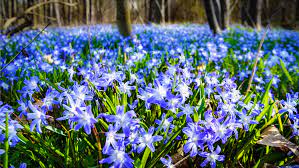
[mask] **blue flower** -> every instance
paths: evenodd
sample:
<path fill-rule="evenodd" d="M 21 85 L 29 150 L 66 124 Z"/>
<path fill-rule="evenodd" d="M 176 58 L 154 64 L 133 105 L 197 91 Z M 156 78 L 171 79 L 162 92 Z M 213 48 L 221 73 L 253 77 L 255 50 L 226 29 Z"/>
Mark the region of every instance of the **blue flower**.
<path fill-rule="evenodd" d="M 18 116 L 22 117 L 22 116 L 27 114 L 27 110 L 28 108 L 26 103 L 21 100 L 17 100 L 18 104 L 20 105 L 17 109 L 20 113 L 20 115 Z"/>
<path fill-rule="evenodd" d="M 112 85 L 112 82 L 116 81 L 121 82 L 123 81 L 125 77 L 122 71 L 116 72 L 114 71 L 110 73 L 104 73 L 102 77 L 100 78 L 98 82 L 99 82 L 99 86 L 103 87 L 107 87 Z"/>
<path fill-rule="evenodd" d="M 140 133 L 141 137 L 139 137 L 137 142 L 139 143 L 137 150 L 138 153 L 140 153 L 146 148 L 144 147 L 148 147 L 151 151 L 152 152 L 156 151 L 155 150 L 154 143 L 162 140 L 163 138 L 163 137 L 158 135 L 154 136 L 153 135 L 154 131 L 154 127 L 150 127 L 148 131 L 148 133 L 142 128 L 140 129 Z"/>
<path fill-rule="evenodd" d="M 106 137 L 106 140 L 105 145 L 103 149 L 103 151 L 104 155 L 105 153 L 106 155 L 110 148 L 110 145 L 112 145 L 114 149 L 115 148 L 117 147 L 117 141 L 115 140 L 119 140 L 125 138 L 125 135 L 123 134 L 118 134 L 117 131 L 120 130 L 116 127 L 110 124 L 108 128 L 108 132 L 105 133 Z"/>
<path fill-rule="evenodd" d="M 291 95 L 292 94 L 287 93 L 286 95 L 287 101 L 282 100 L 281 103 L 283 106 L 283 108 L 279 111 L 280 113 L 287 112 L 291 115 L 293 115 L 294 112 L 297 113 L 297 108 L 296 110 L 297 102 L 295 102 L 299 100 L 296 100 L 299 98 L 297 97 L 296 99 L 296 95 L 293 99 Z"/>
<path fill-rule="evenodd" d="M 188 139 L 186 143 L 183 148 L 184 149 L 184 153 L 188 153 L 190 150 L 190 156 L 193 157 L 197 155 L 198 153 L 198 148 L 199 146 L 202 150 L 203 148 L 203 143 L 205 143 L 201 140 L 204 138 L 205 134 L 206 133 L 201 132 L 201 128 L 196 124 L 192 122 L 187 123 L 188 127 L 183 128 L 182 132 L 188 136 Z"/>
<path fill-rule="evenodd" d="M 225 157 L 224 155 L 219 155 L 220 151 L 221 153 L 221 149 L 218 145 L 216 149 L 214 152 L 212 148 L 211 153 L 205 152 L 200 152 L 199 155 L 206 158 L 203 163 L 202 162 L 200 166 L 203 167 L 205 167 L 207 164 L 208 163 L 210 162 L 211 167 L 214 168 L 216 167 L 216 161 L 224 161 Z"/>
<path fill-rule="evenodd" d="M 56 105 L 60 103 L 56 100 L 54 99 L 58 97 L 59 93 L 58 91 L 54 90 L 51 88 L 49 88 L 46 93 L 46 95 L 42 102 L 43 102 L 43 106 L 45 106 L 48 110 L 52 110 L 53 109 L 53 105 L 56 104 Z"/>
<path fill-rule="evenodd" d="M 192 91 L 191 92 L 187 84 L 183 82 L 182 82 L 177 86 L 176 91 L 177 91 L 179 92 L 182 98 L 182 101 L 185 102 L 188 97 L 189 99 L 189 96 L 193 94 Z"/>
<path fill-rule="evenodd" d="M 166 114 L 164 113 L 163 112 L 161 120 L 155 120 L 155 123 L 159 125 L 159 127 L 162 127 L 165 133 L 167 130 L 168 128 L 170 133 L 171 131 L 175 126 L 172 124 L 170 123 L 173 121 L 173 117 L 166 118 Z M 156 130 L 158 129 L 157 127 Z"/>
<path fill-rule="evenodd" d="M 152 95 L 149 99 L 148 101 L 151 103 L 159 104 L 160 102 L 164 101 L 164 97 L 165 99 L 167 95 L 168 88 L 167 86 L 161 85 L 161 84 L 157 78 L 154 82 L 154 88 L 149 88 L 148 86 L 147 91 L 151 93 Z"/>
<path fill-rule="evenodd" d="M 292 122 L 291 127 L 293 131 L 292 135 L 295 136 L 299 136 L 299 115 L 295 115 L 297 116 L 292 116 L 292 119 L 291 119 L 293 123 Z"/>
<path fill-rule="evenodd" d="M 57 118 L 56 120 L 66 120 L 71 118 L 78 114 L 77 109 L 78 108 L 85 110 L 86 108 L 84 102 L 83 102 L 79 99 L 75 99 L 75 100 L 66 92 L 65 92 L 61 94 L 62 98 L 60 99 L 64 99 L 64 95 L 66 98 L 68 99 L 66 99 L 69 104 L 69 106 L 65 105 L 67 104 L 62 104 L 65 110 L 63 113 L 64 116 L 62 117 Z M 72 130 L 73 126 L 73 121 L 71 120 L 69 120 L 70 127 Z"/>
<path fill-rule="evenodd" d="M 9 119 L 8 133 L 8 137 L 9 145 L 13 147 L 19 142 L 20 142 L 20 140 L 17 134 L 17 131 L 23 128 L 24 127 L 20 125 L 17 121 L 13 120 L 11 120 Z M 5 128 L 5 125 L 0 124 L 0 142 L 1 141 L 5 139 L 5 129 L 3 129 L 1 127 Z M 1 135 L 1 131 L 2 129 L 2 134 Z"/>
<path fill-rule="evenodd" d="M 117 106 L 116 113 L 116 115 L 104 115 L 105 119 L 109 122 L 113 122 L 117 128 L 122 128 L 123 132 L 128 136 L 130 133 L 130 127 L 131 125 L 136 123 L 138 121 L 132 118 L 137 116 L 133 110 L 131 110 L 125 113 L 124 110 L 124 106 Z"/>
<path fill-rule="evenodd" d="M 75 130 L 76 131 L 80 129 L 82 127 L 84 127 L 84 131 L 88 134 L 92 133 L 91 132 L 91 128 L 93 128 L 95 123 L 98 121 L 95 119 L 93 114 L 91 110 L 91 105 L 88 105 L 85 110 L 78 108 L 78 107 L 76 108 L 77 114 L 70 118 L 71 121 L 73 122 L 77 122 L 77 123 L 74 128 Z"/>
<path fill-rule="evenodd" d="M 73 89 L 71 93 L 71 95 L 77 99 L 82 100 L 80 101 L 91 100 L 93 99 L 93 96 L 90 95 L 91 93 L 88 87 L 89 86 L 75 84 L 73 87 Z"/>
<path fill-rule="evenodd" d="M 19 167 L 20 168 L 26 168 L 27 166 L 27 164 L 25 163 L 21 163 Z"/>
<path fill-rule="evenodd" d="M 195 114 L 194 113 L 195 108 L 194 107 L 189 105 L 190 104 L 186 104 L 184 108 L 183 106 L 179 109 L 183 110 L 177 114 L 177 117 L 181 117 L 182 115 L 186 115 L 186 121 L 188 122 L 192 122 L 192 120 L 190 116 L 191 115 Z"/>
<path fill-rule="evenodd" d="M 129 168 L 133 168 L 133 164 L 134 160 L 130 158 L 130 156 L 125 151 L 125 147 L 124 142 L 123 140 L 119 140 L 117 144 L 118 144 L 115 149 L 110 148 L 107 153 L 110 156 L 107 158 L 105 158 L 98 162 L 101 164 L 107 163 L 113 165 L 110 167 L 119 168 L 124 168 L 122 167 Z"/>
<path fill-rule="evenodd" d="M 247 115 L 247 111 L 244 109 L 243 108 L 242 112 L 237 112 L 239 119 L 240 117 L 239 121 L 242 125 L 243 124 L 245 132 L 246 130 L 247 132 L 249 128 L 249 124 L 258 124 L 258 122 L 254 120 L 252 120 L 253 116 L 254 115 Z"/>
<path fill-rule="evenodd" d="M 119 83 L 119 87 L 118 87 L 121 93 L 124 93 L 128 95 L 128 97 L 131 97 L 131 90 L 135 90 L 135 86 L 130 86 L 128 85 L 130 84 L 128 80 L 126 83 L 121 82 Z"/>
<path fill-rule="evenodd" d="M 149 109 L 150 107 L 150 103 L 151 105 L 150 100 L 150 99 L 153 95 L 153 94 L 146 91 L 141 88 L 139 90 L 138 88 L 139 94 L 137 97 L 145 102 L 146 109 Z"/>
<path fill-rule="evenodd" d="M 24 89 L 35 91 L 40 91 L 39 86 L 38 88 L 39 78 L 35 76 L 34 76 L 32 77 L 28 80 L 26 78 L 24 81 L 24 85 L 25 83 Z"/>
<path fill-rule="evenodd" d="M 160 158 L 160 160 L 163 164 L 165 166 L 168 168 L 174 168 L 174 165 L 172 163 L 172 159 L 169 155 L 165 155 L 168 157 L 168 160 L 164 158 Z"/>
<path fill-rule="evenodd" d="M 1 149 L 0 150 L 0 155 L 4 154 L 5 152 L 5 150 Z"/>
<path fill-rule="evenodd" d="M 132 110 L 133 110 L 137 107 L 138 103 L 138 99 L 134 100 L 135 101 L 131 104 L 128 104 L 129 108 Z"/>
<path fill-rule="evenodd" d="M 32 105 L 31 101 L 28 101 L 28 103 L 29 109 L 34 113 L 28 113 L 27 116 L 28 119 L 32 119 L 32 121 L 30 127 L 30 131 L 33 131 L 36 126 L 36 129 L 38 133 L 42 133 L 41 126 L 41 124 L 47 125 L 47 121 L 45 120 L 50 116 L 46 115 L 46 109 L 44 108 L 39 108 L 36 106 Z"/>
<path fill-rule="evenodd" d="M 213 123 L 214 124 L 210 125 L 212 130 L 214 133 L 214 135 L 218 138 L 216 139 L 221 139 L 223 144 L 224 144 L 231 135 L 232 133 L 232 131 L 229 126 L 230 126 L 230 120 L 229 118 L 227 119 L 222 123 L 221 122 L 222 119 L 220 117 L 219 119 L 215 119 L 214 118 Z"/>
<path fill-rule="evenodd" d="M 13 113 L 12 107 L 11 106 L 7 104 L 3 105 L 3 103 L 4 102 L 0 101 L 0 107 L 1 105 L 0 110 L 0 123 L 4 123 L 6 118 L 6 114 L 7 112 L 9 117 L 11 113 Z"/>
<path fill-rule="evenodd" d="M 171 93 L 171 91 L 168 91 L 167 94 L 166 100 L 168 101 L 161 103 L 161 106 L 166 109 L 172 111 L 174 113 L 176 113 L 177 109 L 178 108 L 180 107 L 182 102 L 182 98 L 178 95 L 176 96 Z"/>

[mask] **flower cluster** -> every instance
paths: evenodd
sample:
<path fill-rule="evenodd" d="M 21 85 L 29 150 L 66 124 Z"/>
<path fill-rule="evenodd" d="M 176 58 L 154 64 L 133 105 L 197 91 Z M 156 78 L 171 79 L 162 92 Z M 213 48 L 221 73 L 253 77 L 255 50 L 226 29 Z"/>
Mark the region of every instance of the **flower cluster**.
<path fill-rule="evenodd" d="M 67 163 L 81 159 L 87 163 L 93 154 L 95 140 L 103 146 L 100 164 L 107 164 L 111 167 L 133 167 L 140 163 L 138 159 L 149 151 L 148 160 L 156 166 L 164 165 L 170 168 L 176 167 L 175 159 L 170 157 L 181 148 L 186 156 L 191 157 L 198 165 L 215 167 L 225 162 L 226 145 L 233 142 L 238 145 L 239 139 L 247 136 L 254 124 L 264 124 L 261 112 L 270 107 L 261 98 L 264 92 L 268 93 L 269 102 L 278 109 L 281 115 L 287 114 L 294 137 L 299 136 L 298 93 L 286 93 L 286 99 L 274 104 L 274 100 L 280 99 L 289 83 L 284 80 L 284 76 L 298 76 L 298 59 L 299 34 L 272 30 L 268 33 L 260 55 L 260 61 L 252 85 L 250 93 L 244 95 L 244 89 L 251 74 L 257 46 L 261 33 L 245 31 L 239 27 L 214 37 L 207 26 L 191 25 L 187 26 L 171 25 L 165 27 L 135 26 L 135 36 L 128 38 L 121 37 L 111 25 L 90 27 L 90 32 L 83 27 L 64 29 L 54 28 L 40 35 L 39 42 L 35 42 L 10 64 L 2 72 L 4 76 L 0 81 L 1 93 L 0 112 L 0 148 L 5 139 L 5 131 L 9 133 L 9 144 L 11 148 L 19 144 L 18 132 L 25 128 L 27 132 L 22 136 L 35 143 L 39 143 L 33 137 L 46 138 L 45 150 L 41 146 L 32 150 L 41 152 L 50 151 L 63 157 L 62 151 L 66 151 L 65 159 Z M 0 44 L 0 50 L 3 55 L 0 59 L 0 67 L 5 66 L 15 51 L 23 46 L 27 39 L 35 36 L 36 31 L 28 31 L 12 37 L 0 36 L 5 45 Z M 8 130 L 5 129 L 6 114 L 8 114 Z M 291 84 L 298 82 L 298 78 L 289 79 Z M 60 145 L 67 139 L 68 146 Z M 91 42 L 87 33 L 91 32 L 92 38 Z M 272 84 L 266 91 L 268 82 Z M 75 151 L 80 151 L 80 156 L 76 155 Z M 274 112 L 267 118 L 278 114 Z M 6 151 L 0 149 L 0 155 Z M 72 148 L 70 156 L 68 149 Z M 28 144 L 24 143 L 24 150 Z M 26 167 L 26 163 L 20 166 Z M 293 87 L 295 92 L 298 88 Z"/>

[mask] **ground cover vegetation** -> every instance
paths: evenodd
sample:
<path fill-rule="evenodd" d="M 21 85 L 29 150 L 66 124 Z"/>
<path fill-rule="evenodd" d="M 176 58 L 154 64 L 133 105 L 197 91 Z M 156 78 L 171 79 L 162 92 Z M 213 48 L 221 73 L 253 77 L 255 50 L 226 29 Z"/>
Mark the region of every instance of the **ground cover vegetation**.
<path fill-rule="evenodd" d="M 262 167 L 265 163 L 277 166 L 295 165 L 298 156 L 299 134 L 298 96 L 299 68 L 299 33 L 294 31 L 261 29 L 261 32 L 236 26 L 217 35 L 213 34 L 207 25 L 184 25 L 150 26 L 134 25 L 132 37 L 123 38 L 114 26 L 108 25 L 65 28 L 48 28 L 42 32 L 38 30 L 25 31 L 11 37 L 0 35 L 0 75 L 1 96 L 0 109 L 0 166 L 33 167 L 165 167 Z M 27 48 L 23 49 L 39 32 L 40 34 Z M 263 41 L 260 51 L 257 46 Z M 257 67 L 253 65 L 257 58 Z M 251 76 L 253 83 L 249 85 Z M 254 67 L 256 71 L 252 74 Z"/>

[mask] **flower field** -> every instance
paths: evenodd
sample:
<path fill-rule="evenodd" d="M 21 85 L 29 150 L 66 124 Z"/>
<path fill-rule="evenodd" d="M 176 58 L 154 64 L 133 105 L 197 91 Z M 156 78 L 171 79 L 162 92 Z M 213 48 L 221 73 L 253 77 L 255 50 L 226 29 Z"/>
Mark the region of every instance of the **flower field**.
<path fill-rule="evenodd" d="M 134 25 L 134 37 L 124 39 L 113 25 L 102 25 L 87 27 L 59 28 L 47 28 L 26 48 L 22 50 L 40 31 L 26 31 L 12 37 L 0 36 L 0 89 L 0 166 L 31 167 L 131 167 L 141 168 L 164 167 L 262 167 L 266 164 L 277 166 L 290 166 L 298 163 L 299 149 L 299 117 L 298 112 L 299 94 L 299 33 L 294 31 L 265 29 L 260 32 L 236 26 L 215 37 L 206 25 L 186 25 L 150 26 Z M 261 41 L 264 41 L 259 52 L 258 47 Z M 14 59 L 18 52 L 22 52 Z M 257 57 L 257 66 L 254 65 Z"/>

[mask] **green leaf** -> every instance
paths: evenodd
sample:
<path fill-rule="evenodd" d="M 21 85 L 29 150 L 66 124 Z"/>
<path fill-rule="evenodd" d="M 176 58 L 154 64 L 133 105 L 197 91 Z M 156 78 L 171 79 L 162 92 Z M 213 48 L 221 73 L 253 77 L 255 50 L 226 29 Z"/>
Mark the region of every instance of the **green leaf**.
<path fill-rule="evenodd" d="M 141 166 L 141 161 L 138 157 L 134 162 L 134 167 L 137 168 L 141 168 L 142 164 Z"/>
<path fill-rule="evenodd" d="M 264 104 L 265 107 L 268 106 L 269 98 L 269 92 L 272 85 L 273 77 L 269 82 L 266 87 L 266 89 L 263 95 L 262 94 L 262 98 L 261 103 Z"/>
<path fill-rule="evenodd" d="M 46 128 L 46 129 L 61 135 L 64 136 L 66 136 L 63 131 L 53 127 L 49 125 L 44 127 Z"/>
<path fill-rule="evenodd" d="M 150 150 L 147 146 L 146 149 L 143 155 L 141 162 L 141 168 L 145 168 L 146 164 L 148 158 L 150 153 L 152 152 Z"/>
<path fill-rule="evenodd" d="M 289 81 L 293 84 L 293 82 L 292 78 L 287 69 L 283 61 L 280 59 L 280 64 L 283 71 L 287 77 Z"/>
<path fill-rule="evenodd" d="M 174 146 L 172 141 L 180 134 L 183 128 L 183 125 L 169 140 L 166 144 L 167 145 L 162 146 L 162 149 L 160 153 L 153 158 L 149 164 L 149 166 L 146 166 L 150 168 L 155 166 L 155 165 L 160 159 L 160 158 L 165 156 Z"/>
<path fill-rule="evenodd" d="M 17 134 L 19 139 L 24 143 L 27 143 L 29 140 L 25 137 L 24 137 L 22 133 L 19 133 Z"/>

